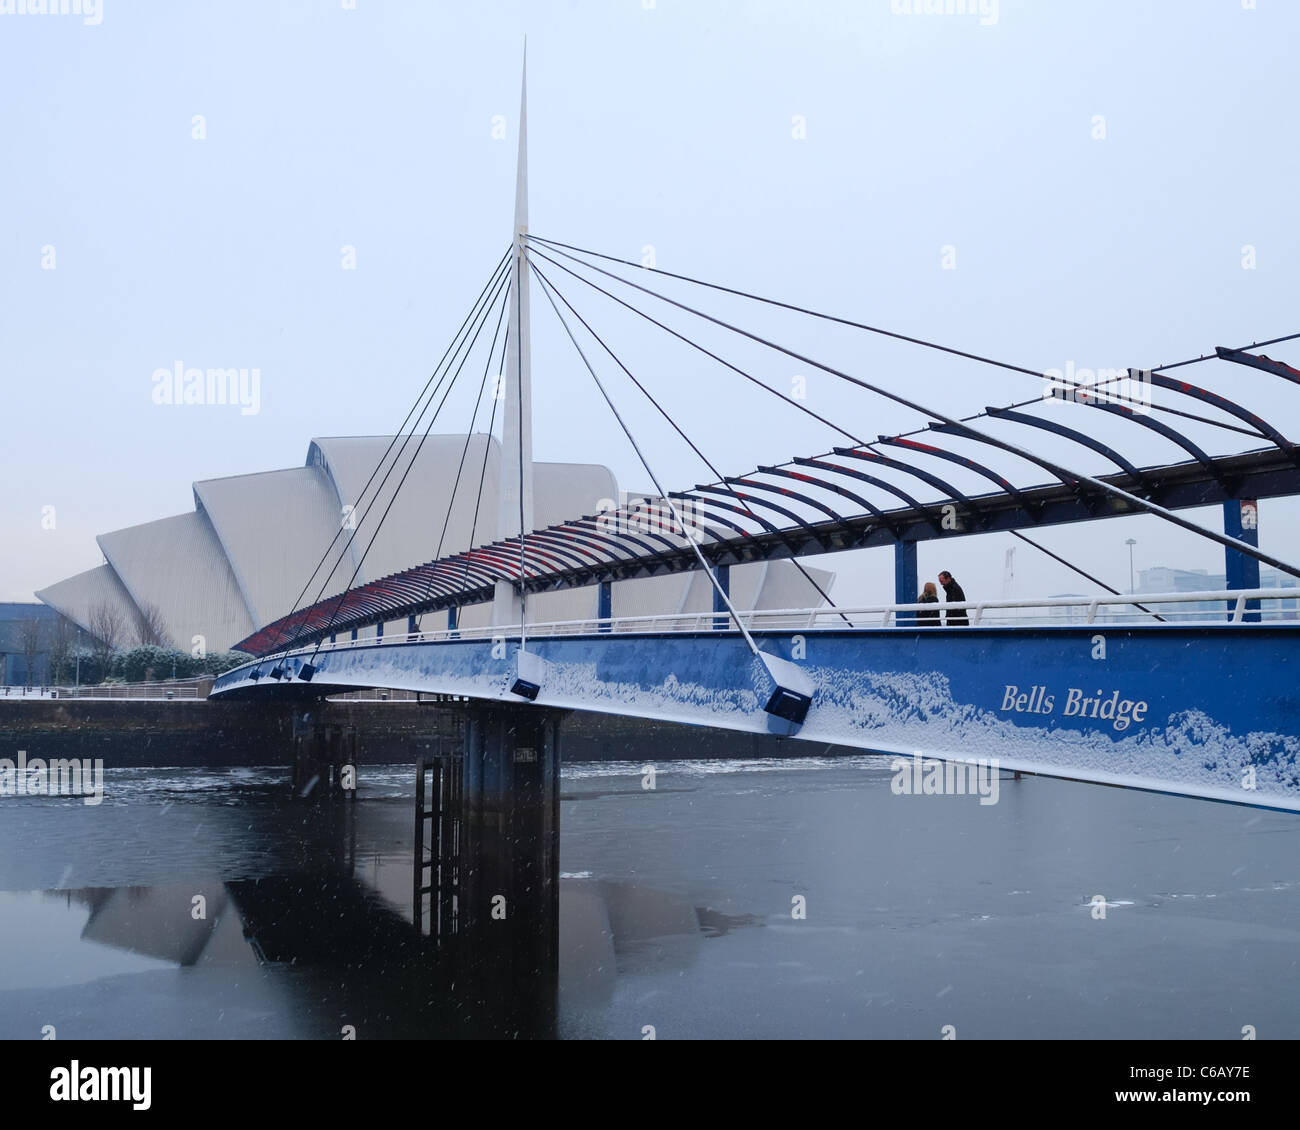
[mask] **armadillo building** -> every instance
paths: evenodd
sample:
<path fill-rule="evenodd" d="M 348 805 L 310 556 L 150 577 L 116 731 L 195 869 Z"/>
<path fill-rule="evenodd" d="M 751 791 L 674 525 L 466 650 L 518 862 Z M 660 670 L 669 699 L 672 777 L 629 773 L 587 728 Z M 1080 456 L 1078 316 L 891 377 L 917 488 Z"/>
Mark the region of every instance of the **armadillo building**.
<path fill-rule="evenodd" d="M 372 580 L 511 535 L 496 528 L 502 448 L 494 436 L 427 436 L 414 460 L 408 450 L 385 484 L 378 486 L 402 441 L 385 435 L 313 439 L 303 466 L 194 482 L 194 510 L 97 536 L 106 563 L 41 589 L 36 597 L 91 633 L 106 611 L 123 626 L 122 642 L 134 638 L 134 625 L 150 619 L 166 643 L 190 650 L 201 642 L 208 651 L 224 650 L 296 608 Z M 599 464 L 533 463 L 535 524 L 539 528 L 605 509 L 620 495 L 612 472 Z M 612 594 L 614 616 L 707 612 L 712 606 L 712 587 L 704 573 L 690 572 L 615 582 Z M 814 607 L 823 602 L 815 587 L 787 560 L 733 567 L 729 595 L 738 609 Z M 579 619 L 595 615 L 596 589 L 578 588 L 540 594 L 528 600 L 529 621 Z M 460 609 L 459 625 L 468 627 L 489 622 L 489 604 Z M 424 616 L 422 628 L 445 627 L 446 612 Z M 816 584 L 828 592 L 832 574 L 809 569 Z"/>

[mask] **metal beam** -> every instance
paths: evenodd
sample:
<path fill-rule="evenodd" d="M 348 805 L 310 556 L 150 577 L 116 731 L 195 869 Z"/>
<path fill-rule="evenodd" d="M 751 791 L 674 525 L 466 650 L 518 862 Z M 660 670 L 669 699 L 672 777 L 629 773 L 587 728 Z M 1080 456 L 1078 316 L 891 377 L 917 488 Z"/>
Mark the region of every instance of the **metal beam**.
<path fill-rule="evenodd" d="M 785 513 L 795 525 L 788 528 L 756 532 L 710 543 L 704 550 L 714 564 L 744 564 L 852 548 L 892 545 L 898 540 L 917 541 L 956 536 L 952 531 L 935 530 L 929 508 L 905 507 L 886 512 L 897 535 L 869 514 L 810 524 L 778 504 L 738 491 L 742 504 Z M 1209 468 L 1197 460 L 1145 470 L 1145 474 L 1159 483 L 1165 508 L 1182 509 L 1218 505 L 1233 497 L 1255 499 L 1300 495 L 1300 470 L 1289 454 L 1274 447 L 1213 460 Z M 965 500 L 978 516 L 980 533 L 1072 523 L 1141 512 L 1121 499 L 1105 499 L 1099 512 L 1095 499 L 1087 502 L 1064 483 L 971 497 Z M 699 568 L 692 549 L 684 545 L 641 556 L 529 576 L 524 588 L 536 592 L 683 572 Z M 336 616 L 332 623 L 311 607 L 261 629 L 238 646 L 255 654 L 268 654 L 292 638 L 312 640 L 353 627 L 352 617 Z M 373 615 L 381 611 L 387 619 L 492 599 L 493 589 L 483 582 L 472 588 L 408 603 L 367 602 Z M 466 561 L 498 568 L 493 558 L 504 549 L 510 570 L 518 566 L 517 548 L 498 546 L 470 551 L 444 561 L 450 569 L 463 570 Z M 1144 486 L 1125 473 L 1100 477 L 1107 483 L 1131 492 Z M 703 505 L 744 513 L 730 501 L 696 499 Z M 700 487 L 701 491 L 733 499 L 732 492 L 724 487 Z M 675 492 L 675 497 L 691 499 L 693 492 Z M 328 612 L 338 598 L 324 603 Z M 358 609 L 356 623 L 366 614 Z"/>

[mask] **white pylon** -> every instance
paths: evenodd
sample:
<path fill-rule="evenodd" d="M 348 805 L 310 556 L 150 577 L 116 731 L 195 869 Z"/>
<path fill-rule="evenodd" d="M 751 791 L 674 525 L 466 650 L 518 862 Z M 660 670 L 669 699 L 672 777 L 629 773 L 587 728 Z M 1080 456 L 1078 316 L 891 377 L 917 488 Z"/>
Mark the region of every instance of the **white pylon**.
<path fill-rule="evenodd" d="M 534 530 L 530 357 L 529 284 L 525 237 L 528 223 L 527 186 L 526 51 L 525 47 L 519 121 L 516 197 L 511 272 L 503 415 L 502 452 L 497 529 L 497 539 L 505 539 Z M 509 581 L 496 582 L 492 614 L 493 626 L 522 623 L 523 606 L 518 589 Z"/>

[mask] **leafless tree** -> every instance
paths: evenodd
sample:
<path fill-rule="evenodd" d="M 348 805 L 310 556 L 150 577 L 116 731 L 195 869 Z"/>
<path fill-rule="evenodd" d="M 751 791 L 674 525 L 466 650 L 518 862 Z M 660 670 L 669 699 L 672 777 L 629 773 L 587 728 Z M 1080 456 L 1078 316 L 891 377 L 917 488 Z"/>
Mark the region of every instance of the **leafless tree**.
<path fill-rule="evenodd" d="M 88 629 L 94 637 L 92 652 L 99 666 L 102 676 L 107 676 L 112 656 L 121 639 L 124 626 L 124 618 L 120 611 L 105 602 L 98 602 L 90 608 L 88 619 Z"/>
<path fill-rule="evenodd" d="M 18 633 L 20 647 L 24 658 L 26 670 L 26 686 L 30 688 L 33 682 L 33 673 L 38 658 L 42 651 L 43 636 L 41 620 L 31 617 L 20 624 Z"/>
<path fill-rule="evenodd" d="M 140 646 L 170 646 L 170 640 L 167 633 L 163 614 L 157 605 L 149 602 L 142 602 L 138 606 L 134 627 L 134 642 Z"/>
<path fill-rule="evenodd" d="M 67 674 L 70 663 L 76 628 L 67 618 L 60 616 L 55 622 L 50 638 L 49 651 L 49 681 L 58 685 L 67 681 Z"/>

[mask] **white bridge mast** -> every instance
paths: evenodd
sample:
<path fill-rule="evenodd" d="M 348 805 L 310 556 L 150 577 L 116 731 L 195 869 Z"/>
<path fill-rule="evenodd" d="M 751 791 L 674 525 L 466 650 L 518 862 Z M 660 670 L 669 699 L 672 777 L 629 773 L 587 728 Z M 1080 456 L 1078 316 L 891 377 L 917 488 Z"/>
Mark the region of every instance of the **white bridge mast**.
<path fill-rule="evenodd" d="M 534 530 L 529 308 L 529 282 L 525 238 L 528 223 L 527 186 L 526 57 L 525 51 L 519 120 L 516 197 L 509 301 L 508 338 L 505 366 L 505 385 L 497 537 L 504 539 Z M 520 591 L 510 581 L 496 581 L 492 615 L 492 625 L 512 625 L 522 623 L 523 607 Z"/>

